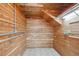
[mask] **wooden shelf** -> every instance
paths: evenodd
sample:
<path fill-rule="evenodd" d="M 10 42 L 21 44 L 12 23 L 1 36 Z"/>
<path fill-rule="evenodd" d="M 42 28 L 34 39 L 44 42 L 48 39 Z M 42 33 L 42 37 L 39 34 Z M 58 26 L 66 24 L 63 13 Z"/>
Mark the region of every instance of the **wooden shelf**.
<path fill-rule="evenodd" d="M 56 17 L 51 14 L 46 10 L 42 10 L 42 12 L 43 12 L 49 16 L 51 18 L 58 23 L 62 25 L 62 22 L 56 18 Z"/>
<path fill-rule="evenodd" d="M 25 20 L 26 20 L 24 16 L 22 14 L 18 8 L 20 7 L 15 4 L 8 4 L 4 3 L 6 4 L 0 4 L 0 13 L 1 11 L 0 16 L 0 29 L 1 27 L 0 34 L 0 56 L 9 56 L 14 55 L 12 56 L 17 55 L 21 55 L 25 49 L 24 47 L 26 46 L 25 43 L 26 43 L 25 30 L 26 32 L 25 28 L 26 24 Z M 16 9 L 15 7 L 16 5 Z"/>

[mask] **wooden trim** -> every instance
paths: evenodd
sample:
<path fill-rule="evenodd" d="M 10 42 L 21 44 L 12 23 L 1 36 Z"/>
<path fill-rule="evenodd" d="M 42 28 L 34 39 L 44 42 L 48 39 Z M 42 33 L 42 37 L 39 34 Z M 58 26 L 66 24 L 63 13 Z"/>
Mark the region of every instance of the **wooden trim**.
<path fill-rule="evenodd" d="M 58 20 L 56 20 L 58 19 L 46 11 L 44 10 L 42 10 L 43 12 L 49 16 L 50 16 L 50 18 L 54 19 L 56 22 L 62 25 L 62 23 Z"/>

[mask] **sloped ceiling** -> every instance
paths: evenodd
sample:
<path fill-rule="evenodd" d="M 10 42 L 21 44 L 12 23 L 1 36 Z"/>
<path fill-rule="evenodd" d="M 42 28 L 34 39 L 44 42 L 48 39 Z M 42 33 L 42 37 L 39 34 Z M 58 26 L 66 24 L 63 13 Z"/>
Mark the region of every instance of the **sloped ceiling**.
<path fill-rule="evenodd" d="M 52 14 L 54 16 L 58 16 L 59 15 L 68 9 L 76 4 L 77 3 L 28 3 L 24 4 L 19 4 L 21 8 L 22 14 L 23 12 L 26 17 L 26 11 L 28 10 L 27 6 L 29 6 L 29 8 L 34 7 L 43 7 L 44 10 L 48 10 L 48 12 Z"/>
<path fill-rule="evenodd" d="M 71 7 L 75 5 L 75 3 L 51 3 L 47 4 L 44 4 L 44 8 L 47 9 L 48 9 L 48 10 L 52 15 L 57 16 L 59 15 Z"/>

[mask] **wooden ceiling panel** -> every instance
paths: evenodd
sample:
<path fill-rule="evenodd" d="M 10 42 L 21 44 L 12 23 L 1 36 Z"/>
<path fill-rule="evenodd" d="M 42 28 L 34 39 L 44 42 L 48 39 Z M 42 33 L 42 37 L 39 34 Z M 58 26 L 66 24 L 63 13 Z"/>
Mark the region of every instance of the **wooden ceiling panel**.
<path fill-rule="evenodd" d="M 59 15 L 71 7 L 74 6 L 76 3 L 40 3 L 40 4 L 38 3 L 39 5 L 43 5 L 43 8 L 41 9 L 48 10 L 49 13 L 51 13 L 53 16 L 57 16 Z M 27 6 L 27 4 L 19 4 L 21 8 L 22 13 L 24 13 L 24 15 L 26 16 L 27 12 L 26 11 L 28 11 L 28 10 L 30 8 L 30 9 L 34 7 L 35 8 L 36 7 L 37 8 L 38 6 Z M 36 5 L 36 4 L 33 4 Z M 31 5 L 29 4 L 29 5 Z M 30 7 L 28 8 L 28 7 Z M 38 9 L 39 9 L 39 8 Z M 28 15 L 29 15 L 29 14 Z"/>
<path fill-rule="evenodd" d="M 47 10 L 48 10 L 48 12 L 52 14 L 54 16 L 58 16 L 59 15 L 68 9 L 76 4 L 77 3 L 47 3 L 45 4 L 44 5 L 44 9 Z M 54 13 L 54 11 L 55 11 L 55 12 Z"/>

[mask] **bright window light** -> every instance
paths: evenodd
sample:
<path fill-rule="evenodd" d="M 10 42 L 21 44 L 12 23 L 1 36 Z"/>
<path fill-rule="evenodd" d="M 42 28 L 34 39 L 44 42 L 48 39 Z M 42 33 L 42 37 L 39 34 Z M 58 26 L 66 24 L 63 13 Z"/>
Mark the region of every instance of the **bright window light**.
<path fill-rule="evenodd" d="M 74 18 L 78 16 L 73 12 L 71 13 L 70 13 L 63 17 L 64 20 L 67 21 L 72 20 L 70 19 Z"/>
<path fill-rule="evenodd" d="M 79 15 L 79 7 L 77 10 L 74 11 Z"/>

